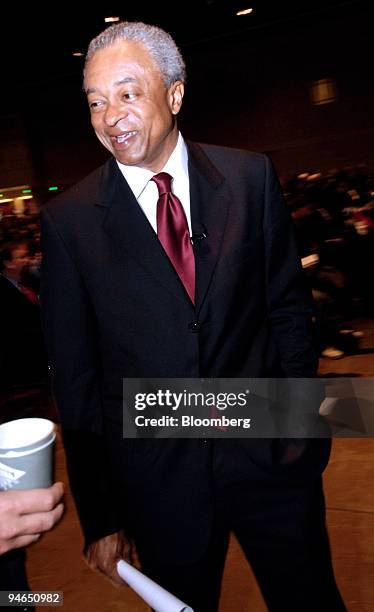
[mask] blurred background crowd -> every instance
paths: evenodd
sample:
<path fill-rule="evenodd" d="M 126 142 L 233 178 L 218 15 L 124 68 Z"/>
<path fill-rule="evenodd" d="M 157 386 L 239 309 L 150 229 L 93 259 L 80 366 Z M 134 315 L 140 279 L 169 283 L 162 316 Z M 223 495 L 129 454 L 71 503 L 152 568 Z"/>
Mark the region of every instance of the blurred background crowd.
<path fill-rule="evenodd" d="M 357 351 L 364 332 L 351 326 L 351 320 L 361 317 L 372 317 L 374 312 L 374 287 L 371 277 L 371 267 L 374 260 L 374 169 L 364 166 L 333 170 L 323 175 L 319 172 L 301 173 L 285 184 L 285 196 L 294 221 L 303 265 L 314 296 L 317 343 L 321 356 L 335 359 Z"/>

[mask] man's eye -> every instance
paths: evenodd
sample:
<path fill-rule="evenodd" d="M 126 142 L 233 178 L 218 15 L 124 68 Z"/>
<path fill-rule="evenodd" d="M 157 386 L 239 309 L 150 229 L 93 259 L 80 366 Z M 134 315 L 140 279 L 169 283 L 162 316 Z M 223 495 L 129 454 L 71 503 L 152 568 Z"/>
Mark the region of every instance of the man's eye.
<path fill-rule="evenodd" d="M 91 110 L 95 110 L 101 106 L 102 104 L 102 102 L 100 101 L 92 101 L 90 102 L 89 103 L 89 107 Z"/>
<path fill-rule="evenodd" d="M 134 100 L 136 98 L 136 94 L 131 92 L 127 92 L 123 94 L 123 98 L 125 98 L 127 100 Z"/>

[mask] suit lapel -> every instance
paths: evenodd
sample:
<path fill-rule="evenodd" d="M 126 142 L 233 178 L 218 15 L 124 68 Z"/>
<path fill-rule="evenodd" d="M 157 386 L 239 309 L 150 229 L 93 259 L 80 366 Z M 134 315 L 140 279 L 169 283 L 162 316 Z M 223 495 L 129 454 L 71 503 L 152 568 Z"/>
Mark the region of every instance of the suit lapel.
<path fill-rule="evenodd" d="M 197 237 L 194 241 L 196 276 L 196 292 L 195 307 L 198 314 L 206 297 L 218 259 L 227 220 L 228 207 L 230 199 L 225 179 L 212 163 L 199 145 L 188 142 L 191 212 L 193 234 L 198 236 L 206 233 L 206 237 Z"/>
<path fill-rule="evenodd" d="M 104 231 L 109 235 L 114 244 L 119 258 L 123 260 L 132 257 L 141 266 L 171 292 L 173 296 L 193 306 L 177 274 L 165 253 L 153 229 L 120 171 L 114 159 L 111 159 L 104 168 L 101 186 L 101 200 L 97 205 L 107 209 L 104 219 L 103 226 Z"/>

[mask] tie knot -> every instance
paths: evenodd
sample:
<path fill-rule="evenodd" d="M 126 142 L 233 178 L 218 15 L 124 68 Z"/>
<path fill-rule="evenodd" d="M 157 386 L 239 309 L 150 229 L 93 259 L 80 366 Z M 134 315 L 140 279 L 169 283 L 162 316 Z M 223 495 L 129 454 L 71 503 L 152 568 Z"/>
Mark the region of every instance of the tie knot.
<path fill-rule="evenodd" d="M 170 193 L 171 191 L 171 182 L 173 177 L 169 174 L 165 172 L 160 172 L 152 177 L 151 180 L 155 182 L 157 186 L 159 192 L 159 196 L 160 196 L 166 193 Z"/>

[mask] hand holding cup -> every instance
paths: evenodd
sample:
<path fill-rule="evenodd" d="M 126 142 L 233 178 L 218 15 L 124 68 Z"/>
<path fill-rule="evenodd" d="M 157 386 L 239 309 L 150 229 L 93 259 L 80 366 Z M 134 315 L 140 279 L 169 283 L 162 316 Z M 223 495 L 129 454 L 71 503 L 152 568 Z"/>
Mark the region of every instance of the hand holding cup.
<path fill-rule="evenodd" d="M 62 482 L 58 482 L 49 488 L 24 490 L 4 491 L 0 492 L 0 555 L 12 549 L 27 546 L 39 539 L 42 533 L 51 529 L 59 520 L 63 513 L 62 497 L 64 492 L 64 486 Z"/>

